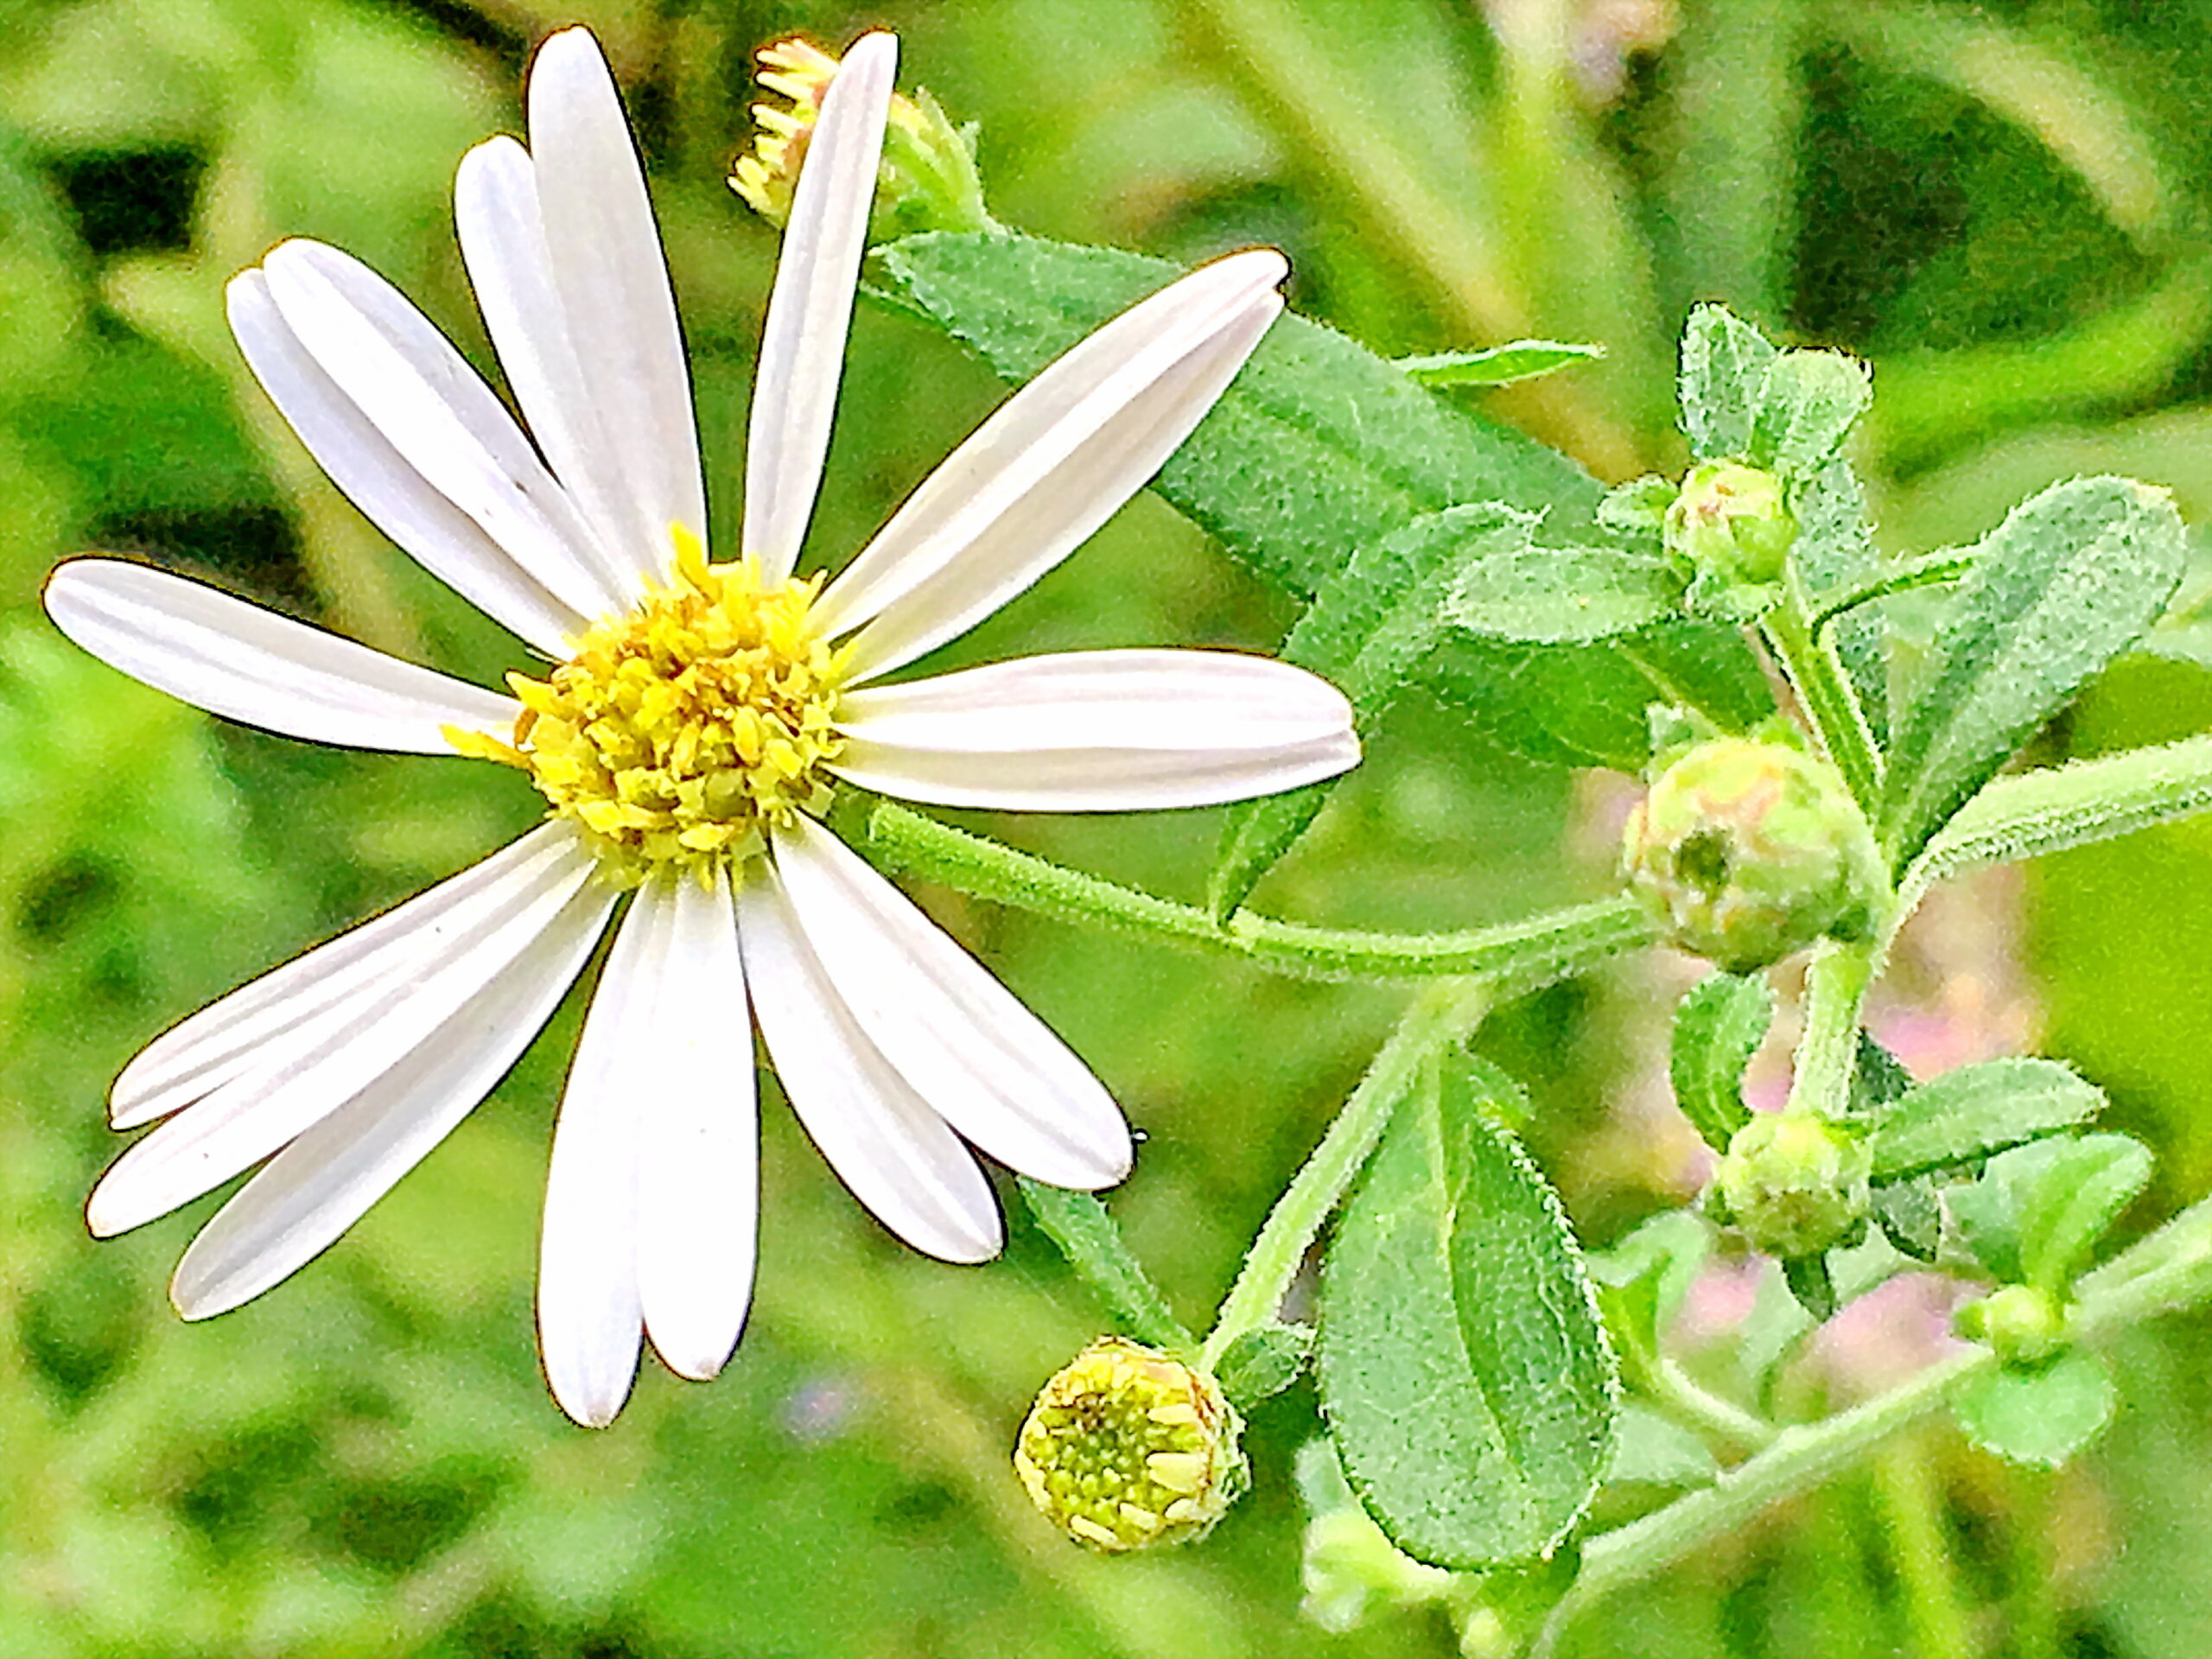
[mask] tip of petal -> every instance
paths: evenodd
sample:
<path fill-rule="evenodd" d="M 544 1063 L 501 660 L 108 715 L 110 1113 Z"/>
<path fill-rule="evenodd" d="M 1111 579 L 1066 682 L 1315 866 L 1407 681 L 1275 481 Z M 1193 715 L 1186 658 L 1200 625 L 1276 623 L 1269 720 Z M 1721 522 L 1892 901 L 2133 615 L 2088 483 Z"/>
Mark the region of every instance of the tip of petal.
<path fill-rule="evenodd" d="M 874 60 L 880 56 L 887 60 L 887 67 L 895 69 L 899 51 L 899 37 L 890 30 L 871 30 L 859 38 L 844 55 L 841 64 L 841 72 L 858 63 L 864 66 L 872 66 Z"/>
<path fill-rule="evenodd" d="M 626 1382 L 619 1393 L 585 1395 L 554 1389 L 554 1397 L 565 1415 L 579 1426 L 591 1429 L 603 1429 L 611 1426 L 626 1402 L 630 1390 Z"/>
<path fill-rule="evenodd" d="M 1274 288 L 1287 278 L 1291 270 L 1287 257 L 1279 249 L 1263 246 L 1246 250 L 1228 255 L 1212 263 L 1214 266 L 1225 271 L 1233 270 L 1245 282 L 1255 288 Z"/>
<path fill-rule="evenodd" d="M 702 1350 L 671 1351 L 656 1342 L 656 1351 L 669 1370 L 687 1381 L 705 1382 L 714 1380 L 728 1364 L 735 1349 L 735 1343 L 718 1351 Z"/>

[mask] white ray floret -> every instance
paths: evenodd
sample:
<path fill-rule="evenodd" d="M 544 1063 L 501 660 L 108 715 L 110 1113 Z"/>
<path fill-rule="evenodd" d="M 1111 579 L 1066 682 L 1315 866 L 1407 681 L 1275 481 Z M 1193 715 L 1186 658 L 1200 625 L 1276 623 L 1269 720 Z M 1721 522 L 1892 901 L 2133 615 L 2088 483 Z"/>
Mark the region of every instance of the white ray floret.
<path fill-rule="evenodd" d="M 306 740 L 411 753 L 466 751 L 528 769 L 551 812 L 510 848 L 221 999 L 155 1040 L 116 1079 L 110 1104 L 117 1128 L 155 1126 L 114 1163 L 87 1205 L 96 1234 L 137 1227 L 261 1165 L 185 1252 L 172 1294 L 188 1318 L 217 1313 L 265 1291 L 328 1246 L 493 1089 L 582 971 L 629 888 L 558 1109 L 541 1237 L 537 1320 L 550 1389 L 578 1422 L 611 1422 L 632 1390 L 644 1341 L 682 1376 L 713 1376 L 737 1345 L 753 1294 L 759 1161 L 753 1021 L 798 1120 L 849 1190 L 893 1234 L 944 1261 L 980 1262 L 1000 1249 L 1003 1226 L 978 1151 L 1040 1181 L 1096 1189 L 1127 1174 L 1132 1136 L 1112 1098 L 1076 1054 L 935 924 L 818 822 L 833 777 L 924 803 L 1081 811 L 1198 805 L 1303 785 L 1357 763 L 1350 705 L 1303 671 L 1233 652 L 1128 649 L 1042 656 L 891 685 L 877 682 L 976 624 L 1065 557 L 1152 476 L 1218 398 L 1281 310 L 1281 256 L 1262 249 L 1215 261 L 1130 308 L 1051 365 L 963 442 L 824 592 L 790 580 L 819 488 L 897 60 L 889 35 L 861 41 L 825 93 L 799 179 L 764 336 L 747 462 L 742 563 L 709 564 L 699 453 L 677 313 L 632 141 L 596 44 L 573 29 L 540 49 L 528 86 L 529 144 L 495 137 L 463 161 L 455 201 L 465 261 L 528 432 L 440 333 L 381 277 L 335 249 L 287 241 L 230 286 L 232 327 L 256 376 L 340 488 L 406 552 L 557 664 L 509 697 L 410 664 L 172 575 L 110 559 L 69 562 L 48 582 L 48 612 L 79 645 L 145 682 L 225 716 Z"/>

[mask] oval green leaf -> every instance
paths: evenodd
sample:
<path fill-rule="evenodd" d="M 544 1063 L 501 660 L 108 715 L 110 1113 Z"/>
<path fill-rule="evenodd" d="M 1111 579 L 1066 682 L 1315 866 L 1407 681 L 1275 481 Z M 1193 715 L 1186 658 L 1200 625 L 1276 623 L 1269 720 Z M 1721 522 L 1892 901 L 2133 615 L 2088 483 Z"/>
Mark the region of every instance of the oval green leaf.
<path fill-rule="evenodd" d="M 1398 1109 L 1344 1218 L 1325 1262 L 1319 1306 L 1319 1372 L 1323 1403 L 1348 1478 L 1370 1513 L 1400 1550 L 1433 1565 L 1467 1570 L 1530 1561 L 1553 1550 L 1580 1519 L 1612 1460 L 1617 1374 L 1578 1246 L 1555 1196 L 1460 1066 L 1438 1067 Z"/>

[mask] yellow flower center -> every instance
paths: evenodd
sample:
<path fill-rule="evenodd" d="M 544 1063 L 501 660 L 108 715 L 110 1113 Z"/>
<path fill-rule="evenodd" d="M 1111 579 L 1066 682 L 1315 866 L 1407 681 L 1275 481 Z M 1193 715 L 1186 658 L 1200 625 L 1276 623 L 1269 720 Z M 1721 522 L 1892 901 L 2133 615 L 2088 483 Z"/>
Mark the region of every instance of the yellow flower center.
<path fill-rule="evenodd" d="M 809 615 L 820 578 L 766 582 L 753 559 L 709 566 L 696 539 L 679 529 L 674 580 L 626 614 L 601 620 L 580 637 L 574 654 L 542 680 L 510 673 L 507 683 L 524 707 L 511 741 L 448 728 L 455 748 L 526 770 L 556 815 L 575 819 L 610 875 L 627 887 L 671 866 L 709 879 L 717 863 L 734 864 L 764 848 L 766 829 L 826 807 L 830 790 L 823 767 L 844 746 L 833 725 L 847 658 L 811 629 Z"/>

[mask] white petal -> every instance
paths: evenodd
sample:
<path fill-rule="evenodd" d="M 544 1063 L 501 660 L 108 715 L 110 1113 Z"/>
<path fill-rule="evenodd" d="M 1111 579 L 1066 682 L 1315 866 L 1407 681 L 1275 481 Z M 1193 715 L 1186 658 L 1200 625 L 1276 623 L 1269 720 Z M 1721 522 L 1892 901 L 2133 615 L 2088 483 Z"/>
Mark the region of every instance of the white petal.
<path fill-rule="evenodd" d="M 200 1195 L 276 1152 L 411 1056 L 455 1010 L 503 973 L 556 923 L 568 903 L 592 877 L 594 861 L 570 836 L 566 843 L 549 842 L 542 855 L 443 918 L 440 957 L 412 976 L 383 982 L 374 997 L 304 1022 L 262 1046 L 254 1066 L 138 1141 L 111 1166 L 87 1202 L 87 1223 L 102 1237 L 141 1224 Z"/>
<path fill-rule="evenodd" d="M 826 830 L 804 818 L 774 837 L 776 865 L 807 943 L 851 1016 L 910 1086 L 957 1131 L 989 1154 L 1034 1179 L 1084 1190 L 1110 1185 L 1128 1174 L 1131 1140 L 1122 1116 L 1103 1087 L 1068 1047 L 928 917 Z"/>
<path fill-rule="evenodd" d="M 530 142 L 553 283 L 560 296 L 586 392 L 610 446 L 609 470 L 623 480 L 632 547 L 666 556 L 671 526 L 680 524 L 704 542 L 706 515 L 687 365 L 670 282 L 643 176 L 617 92 L 594 39 L 583 29 L 572 29 L 548 38 L 533 60 L 527 92 Z"/>
<path fill-rule="evenodd" d="M 804 153 L 764 328 L 749 424 L 742 550 L 758 558 L 771 581 L 791 574 L 814 505 L 830 437 L 855 289 L 875 190 L 885 125 L 895 79 L 898 44 L 893 35 L 874 32 L 854 45 L 831 82 Z"/>
<path fill-rule="evenodd" d="M 746 972 L 760 1029 L 787 1096 L 810 1137 L 855 1197 L 894 1233 L 919 1250 L 954 1262 L 982 1261 L 996 1254 L 1003 1236 L 991 1187 L 967 1148 L 881 1055 L 835 990 L 805 940 L 770 861 L 749 865 L 737 900 Z"/>
<path fill-rule="evenodd" d="M 702 1380 L 718 1374 L 737 1344 L 749 1306 L 754 1267 L 758 1203 L 758 1143 L 754 1066 L 734 899 L 724 872 L 710 891 L 687 879 L 676 885 L 664 967 L 655 999 L 652 1053 L 633 1082 L 640 1109 L 639 1276 L 647 1333 L 671 1370 Z"/>
<path fill-rule="evenodd" d="M 1223 392 L 1282 307 L 1274 288 L 1287 269 L 1279 252 L 1255 249 L 1203 267 L 1124 313 L 1062 356 L 1010 399 L 922 484 L 866 550 L 823 594 L 817 620 L 833 632 L 866 625 L 855 642 L 855 671 L 862 678 L 883 673 L 960 634 L 1043 575 L 1090 535 L 1166 461 Z"/>
<path fill-rule="evenodd" d="M 897 686 L 868 688 L 845 696 L 839 721 L 849 741 L 831 766 L 839 776 L 881 793 L 939 804 L 1052 811 L 1147 810 L 1203 805 L 1286 790 L 1341 773 L 1360 759 L 1349 702 L 1326 680 L 1268 658 L 1197 650 L 1116 650 L 1034 656 Z"/>
<path fill-rule="evenodd" d="M 349 1025 L 389 981 L 416 978 L 448 948 L 448 943 L 490 895 L 531 879 L 548 856 L 574 845 L 573 829 L 550 822 L 469 868 L 251 982 L 183 1020 L 148 1046 L 124 1069 L 110 1091 L 111 1122 L 118 1130 L 138 1127 L 175 1111 L 258 1066 L 268 1045 L 313 1020 L 334 1018 Z"/>
<path fill-rule="evenodd" d="M 624 597 L 634 601 L 645 592 L 645 577 L 665 575 L 673 547 L 664 527 L 652 543 L 639 543 L 619 449 L 587 389 L 568 318 L 555 283 L 532 161 L 522 144 L 503 135 L 480 145 L 463 159 L 456 181 L 456 225 L 467 270 L 505 377 L 550 466 L 593 528 Z"/>
<path fill-rule="evenodd" d="M 453 754 L 443 726 L 494 734 L 511 730 L 520 710 L 514 700 L 414 664 L 151 567 L 117 560 L 85 558 L 66 562 L 49 577 L 43 601 L 55 625 L 78 645 L 136 679 L 207 711 L 282 734 L 334 745 L 417 753 Z"/>
<path fill-rule="evenodd" d="M 231 1199 L 198 1235 L 180 1262 L 172 1283 L 172 1299 L 185 1319 L 204 1319 L 236 1306 L 279 1283 L 332 1243 L 444 1138 L 492 1089 L 535 1037 L 588 958 L 613 901 L 612 893 L 588 889 L 574 896 L 557 918 L 505 972 L 467 1001 L 410 1054 L 284 1148 Z"/>
<path fill-rule="evenodd" d="M 226 290 L 229 320 L 242 353 L 269 397 L 333 481 L 391 539 L 443 582 L 526 641 L 550 655 L 565 655 L 568 641 L 586 626 L 586 615 L 556 597 L 465 513 L 431 486 L 315 362 L 284 321 L 257 268 L 235 276 Z"/>
<path fill-rule="evenodd" d="M 261 266 L 269 294 L 302 347 L 411 467 L 563 605 L 593 618 L 623 608 L 626 602 L 591 531 L 492 390 L 432 325 L 380 276 L 351 257 L 321 244 L 293 239 L 270 251 Z"/>
<path fill-rule="evenodd" d="M 634 1382 L 643 1325 L 638 1278 L 639 1106 L 652 1079 L 630 1073 L 632 1056 L 647 1052 L 652 1033 L 652 1001 L 663 978 L 672 910 L 664 886 L 642 889 L 621 923 L 590 1006 L 563 1090 L 548 1173 L 537 1281 L 537 1322 L 544 1369 L 553 1395 L 568 1415 L 587 1427 L 604 1427 L 618 1414 Z"/>

